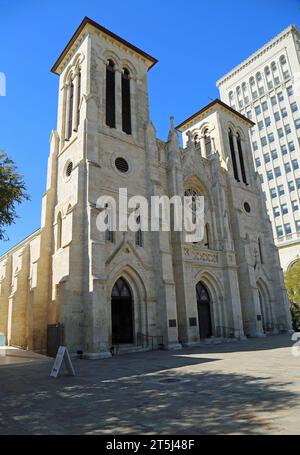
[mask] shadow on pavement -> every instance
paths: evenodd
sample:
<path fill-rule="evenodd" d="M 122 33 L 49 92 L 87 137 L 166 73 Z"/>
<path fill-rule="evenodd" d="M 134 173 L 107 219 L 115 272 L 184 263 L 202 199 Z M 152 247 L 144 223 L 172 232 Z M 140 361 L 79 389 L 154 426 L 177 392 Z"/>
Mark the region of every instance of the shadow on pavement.
<path fill-rule="evenodd" d="M 76 360 L 74 364 L 77 376 L 73 378 L 63 375 L 58 379 L 49 378 L 51 364 L 46 363 L 4 366 L 0 368 L 0 434 L 201 434 L 224 434 L 233 433 L 248 434 L 267 433 L 271 431 L 277 413 L 299 405 L 299 395 L 288 390 L 289 382 L 271 381 L 261 376 L 217 372 L 201 370 L 202 366 L 220 359 L 184 357 L 168 352 L 156 352 L 154 353 L 122 356 L 96 362 L 82 361 Z M 195 349 L 186 351 L 191 353 Z"/>

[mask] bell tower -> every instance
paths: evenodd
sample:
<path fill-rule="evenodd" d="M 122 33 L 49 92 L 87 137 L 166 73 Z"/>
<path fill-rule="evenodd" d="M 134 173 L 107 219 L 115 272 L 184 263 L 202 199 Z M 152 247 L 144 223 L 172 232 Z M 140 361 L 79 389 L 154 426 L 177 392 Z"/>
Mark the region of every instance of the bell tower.
<path fill-rule="evenodd" d="M 164 344 L 178 348 L 177 324 L 169 324 L 169 320 L 176 322 L 176 299 L 170 252 L 166 256 L 164 269 L 161 275 L 157 273 L 158 268 L 152 253 L 154 241 L 152 233 L 141 233 L 112 231 L 100 232 L 97 228 L 97 199 L 104 195 L 112 197 L 118 202 L 119 188 L 126 188 L 129 197 L 138 195 L 150 200 L 153 188 L 151 181 L 159 181 L 152 156 L 157 156 L 156 140 L 153 136 L 149 113 L 147 73 L 157 60 L 88 18 L 85 18 L 54 65 L 52 71 L 60 76 L 59 91 L 58 128 L 59 143 L 57 158 L 57 195 L 53 221 L 54 237 L 52 298 L 57 302 L 57 318 L 66 326 L 66 342 L 73 350 L 82 349 L 91 357 L 108 356 L 112 341 L 118 339 L 117 323 L 119 316 L 112 302 L 118 302 L 112 295 L 118 287 L 116 283 L 123 283 L 131 299 L 130 306 L 132 314 L 124 319 L 132 321 L 132 337 L 134 344 L 140 334 L 160 335 L 164 331 Z M 168 292 L 159 292 L 153 284 L 159 280 L 163 289 L 170 282 Z M 163 323 L 159 309 L 163 309 L 164 319 Z"/>

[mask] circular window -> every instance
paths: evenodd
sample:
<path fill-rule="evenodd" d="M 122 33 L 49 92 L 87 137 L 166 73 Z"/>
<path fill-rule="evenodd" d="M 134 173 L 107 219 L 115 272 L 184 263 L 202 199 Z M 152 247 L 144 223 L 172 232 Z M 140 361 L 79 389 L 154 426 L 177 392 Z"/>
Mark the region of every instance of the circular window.
<path fill-rule="evenodd" d="M 68 178 L 71 174 L 73 169 L 73 163 L 71 162 L 69 162 L 66 168 L 66 175 Z"/>
<path fill-rule="evenodd" d="M 247 213 L 250 213 L 251 212 L 251 208 L 248 202 L 245 202 L 244 204 L 244 208 Z"/>
<path fill-rule="evenodd" d="M 129 167 L 128 163 L 124 158 L 118 157 L 115 161 L 115 165 L 119 172 L 123 173 L 127 173 L 129 169 Z"/>

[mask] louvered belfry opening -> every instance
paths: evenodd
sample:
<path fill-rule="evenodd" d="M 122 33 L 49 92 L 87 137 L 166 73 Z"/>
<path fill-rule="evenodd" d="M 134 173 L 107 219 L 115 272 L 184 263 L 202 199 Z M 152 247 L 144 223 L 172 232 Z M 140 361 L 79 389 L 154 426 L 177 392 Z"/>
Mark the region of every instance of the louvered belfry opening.
<path fill-rule="evenodd" d="M 238 133 L 237 136 L 237 142 L 239 158 L 241 167 L 242 179 L 245 184 L 248 185 L 246 174 L 244 159 L 243 154 L 242 148 L 240 135 Z"/>
<path fill-rule="evenodd" d="M 130 134 L 131 134 L 132 130 L 131 125 L 131 113 L 130 90 L 130 75 L 129 71 L 125 68 L 123 71 L 122 76 L 122 129 L 125 133 Z"/>
<path fill-rule="evenodd" d="M 234 177 L 237 181 L 240 181 L 238 174 L 237 164 L 235 152 L 233 138 L 233 134 L 231 129 L 229 129 L 229 139 L 231 155 L 233 167 Z"/>
<path fill-rule="evenodd" d="M 112 60 L 109 60 L 106 69 L 106 123 L 109 127 L 114 128 L 116 127 L 115 103 L 115 66 Z"/>

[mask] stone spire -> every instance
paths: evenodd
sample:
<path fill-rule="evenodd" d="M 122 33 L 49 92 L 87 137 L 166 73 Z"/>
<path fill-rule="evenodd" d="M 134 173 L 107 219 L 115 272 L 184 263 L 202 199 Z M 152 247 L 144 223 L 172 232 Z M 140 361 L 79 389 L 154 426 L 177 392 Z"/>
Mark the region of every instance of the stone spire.
<path fill-rule="evenodd" d="M 171 116 L 170 119 L 170 128 L 168 136 L 168 142 L 173 144 L 175 148 L 178 148 L 179 150 L 179 141 L 177 132 L 174 126 L 174 116 Z"/>
<path fill-rule="evenodd" d="M 195 145 L 192 138 L 192 134 L 190 130 L 186 132 L 188 139 L 186 146 L 186 148 L 189 150 L 191 150 L 195 148 Z"/>

